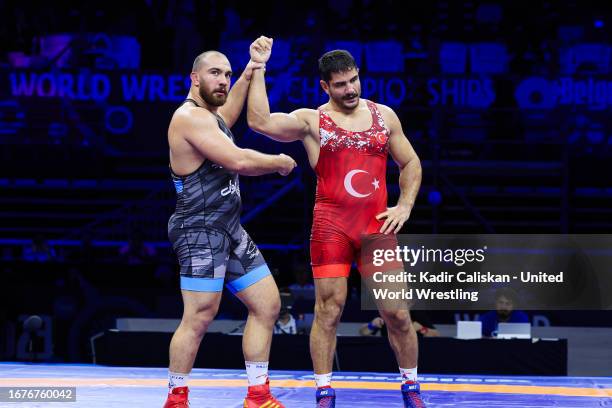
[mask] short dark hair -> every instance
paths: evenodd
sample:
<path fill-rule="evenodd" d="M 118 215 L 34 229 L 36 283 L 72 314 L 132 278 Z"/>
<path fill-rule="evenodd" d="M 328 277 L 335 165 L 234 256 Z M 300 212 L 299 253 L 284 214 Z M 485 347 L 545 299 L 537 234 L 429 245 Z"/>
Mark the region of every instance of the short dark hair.
<path fill-rule="evenodd" d="M 318 62 L 321 79 L 327 82 L 331 79 L 331 74 L 333 73 L 350 71 L 350 69 L 357 68 L 355 60 L 348 50 L 334 50 L 325 53 L 320 58 Z"/>
<path fill-rule="evenodd" d="M 197 56 L 194 61 L 192 68 L 192 72 L 197 72 L 200 68 L 204 59 L 210 55 L 214 55 L 213 54 L 225 56 L 224 54 L 218 51 L 214 50 L 210 50 L 202 53 Z"/>

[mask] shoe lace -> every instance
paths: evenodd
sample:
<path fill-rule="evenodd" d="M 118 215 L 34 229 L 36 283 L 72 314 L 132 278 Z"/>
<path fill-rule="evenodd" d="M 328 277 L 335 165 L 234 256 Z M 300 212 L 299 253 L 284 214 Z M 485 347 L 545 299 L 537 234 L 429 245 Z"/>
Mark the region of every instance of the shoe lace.
<path fill-rule="evenodd" d="M 414 408 L 426 408 L 418 393 L 414 392 L 408 392 L 408 399 L 409 397 L 411 403 L 413 403 Z"/>
<path fill-rule="evenodd" d="M 325 397 L 322 397 L 318 402 L 317 408 L 330 408 L 332 407 L 333 397 L 329 396 Z"/>

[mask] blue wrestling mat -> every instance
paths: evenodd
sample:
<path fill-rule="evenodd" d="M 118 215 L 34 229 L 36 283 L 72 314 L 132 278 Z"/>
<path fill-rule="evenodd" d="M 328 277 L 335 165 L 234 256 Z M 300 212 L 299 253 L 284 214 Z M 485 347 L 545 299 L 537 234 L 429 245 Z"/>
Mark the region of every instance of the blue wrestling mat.
<path fill-rule="evenodd" d="M 612 377 L 526 377 L 422 375 L 418 378 L 422 385 L 423 398 L 428 407 L 545 407 L 568 408 L 612 406 Z M 161 407 L 165 401 L 167 378 L 167 370 L 163 368 L 133 368 L 86 365 L 36 365 L 5 363 L 0 365 L 0 387 L 32 387 L 49 386 L 76 387 L 77 402 L 0 402 L 0 407 L 68 407 L 98 408 L 117 407 Z M 338 395 L 336 407 L 340 408 L 377 407 L 402 407 L 398 375 L 389 373 L 345 373 L 335 373 L 333 383 Z M 240 370 L 195 369 L 190 377 L 191 403 L 192 408 L 241 408 L 246 389 L 246 375 Z M 289 408 L 314 408 L 313 373 L 285 371 L 271 371 L 273 393 Z"/>

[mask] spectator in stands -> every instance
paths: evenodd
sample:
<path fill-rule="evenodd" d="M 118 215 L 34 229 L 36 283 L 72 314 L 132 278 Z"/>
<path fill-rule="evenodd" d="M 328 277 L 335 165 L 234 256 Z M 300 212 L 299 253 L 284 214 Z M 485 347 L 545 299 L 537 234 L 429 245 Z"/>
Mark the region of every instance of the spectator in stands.
<path fill-rule="evenodd" d="M 410 313 L 413 326 L 418 336 L 429 337 L 435 337 L 440 336 L 440 334 L 425 312 L 416 310 L 411 310 Z M 376 335 L 380 330 L 382 337 L 387 337 L 387 331 L 384 320 L 378 316 L 376 318 L 361 327 L 359 332 L 363 336 L 371 336 Z"/>
<path fill-rule="evenodd" d="M 24 260 L 30 262 L 47 262 L 55 260 L 57 256 L 56 251 L 50 246 L 43 236 L 39 234 L 32 240 L 32 244 L 23 248 L 23 253 L 22 255 Z"/>
<path fill-rule="evenodd" d="M 495 306 L 496 310 L 488 312 L 479 317 L 482 324 L 482 335 L 485 337 L 494 337 L 497 335 L 498 325 L 500 322 L 507 323 L 529 323 L 529 316 L 524 312 L 519 310 L 515 310 L 515 307 L 518 303 L 518 297 L 515 291 L 510 288 L 501 288 L 496 292 L 495 299 Z"/>
<path fill-rule="evenodd" d="M 294 299 L 291 293 L 287 291 L 280 291 L 281 303 L 281 309 L 277 320 L 274 326 L 274 334 L 289 334 L 293 335 L 297 334 L 297 324 L 295 318 L 292 316 L 291 311 L 293 305 Z"/>

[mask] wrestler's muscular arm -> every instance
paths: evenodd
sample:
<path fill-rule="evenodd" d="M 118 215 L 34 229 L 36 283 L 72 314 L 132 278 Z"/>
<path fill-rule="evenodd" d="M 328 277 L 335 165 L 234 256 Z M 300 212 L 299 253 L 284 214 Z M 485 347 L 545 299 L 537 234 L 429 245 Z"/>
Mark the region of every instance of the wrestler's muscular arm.
<path fill-rule="evenodd" d="M 264 74 L 262 70 L 258 70 L 254 72 L 248 96 L 247 117 L 248 124 L 251 129 L 257 132 L 265 135 L 274 140 L 281 142 L 291 142 L 304 139 L 311 131 L 309 123 L 306 119 L 309 114 L 310 109 L 299 109 L 290 113 L 270 113 L 269 104 L 266 92 Z"/>
<path fill-rule="evenodd" d="M 404 134 L 402 129 L 401 122 L 393 110 L 386 106 L 378 104 L 377 106 L 383 115 L 384 120 L 390 130 L 389 143 L 390 154 L 400 169 L 399 183 L 400 189 L 400 196 L 397 205 L 389 208 L 384 212 L 376 216 L 377 219 L 385 218 L 385 222 L 381 228 L 380 232 L 387 234 L 391 232 L 397 233 L 408 219 L 415 202 L 416 197 L 420 187 L 422 175 L 422 170 L 420 161 L 412 146 Z"/>
<path fill-rule="evenodd" d="M 264 74 L 264 70 L 259 69 L 253 72 L 248 95 L 247 120 L 250 128 L 255 131 L 265 135 L 277 141 L 284 142 L 290 142 L 304 139 L 310 132 L 310 126 L 307 118 L 312 110 L 308 109 L 299 109 L 288 114 L 284 113 L 270 113 L 270 109 L 266 89 Z M 251 59 L 257 62 L 266 63 L 270 57 L 272 46 L 272 39 L 264 37 L 265 41 L 257 43 L 251 50 Z"/>
<path fill-rule="evenodd" d="M 283 154 L 277 155 L 268 155 L 249 149 L 243 149 L 238 147 L 219 129 L 217 120 L 212 113 L 202 109 L 192 109 L 174 118 L 177 120 L 176 128 L 184 139 L 207 159 L 241 175 L 254 176 L 277 172 L 282 175 L 287 175 L 295 168 L 296 164 L 292 158 Z"/>
<path fill-rule="evenodd" d="M 231 128 L 238 119 L 243 108 L 249 89 L 249 85 L 254 71 L 261 69 L 265 67 L 265 63 L 256 62 L 251 59 L 245 68 L 241 76 L 234 84 L 231 88 L 225 104 L 218 108 L 218 112 L 224 119 L 227 126 Z M 266 37 L 258 37 L 250 46 L 250 54 L 255 46 L 264 47 L 266 43 Z"/>

